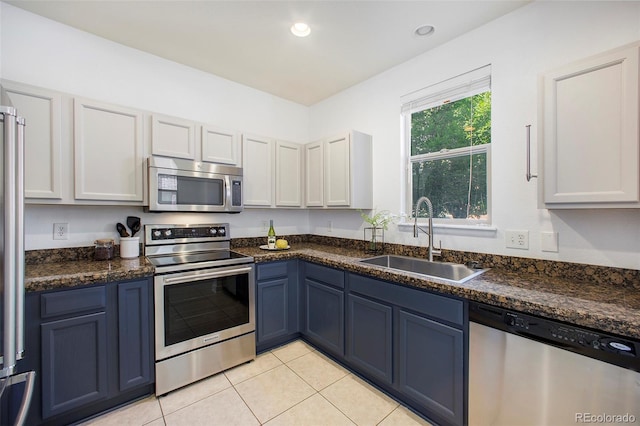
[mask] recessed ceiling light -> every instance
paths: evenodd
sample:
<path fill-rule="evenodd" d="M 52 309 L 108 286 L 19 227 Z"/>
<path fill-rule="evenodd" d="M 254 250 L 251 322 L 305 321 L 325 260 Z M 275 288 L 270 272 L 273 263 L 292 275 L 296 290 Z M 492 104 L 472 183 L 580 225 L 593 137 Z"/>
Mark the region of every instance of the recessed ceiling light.
<path fill-rule="evenodd" d="M 434 26 L 428 25 L 424 25 L 419 27 L 413 32 L 418 36 L 429 36 L 433 34 L 435 30 Z"/>
<path fill-rule="evenodd" d="M 291 32 L 295 35 L 299 37 L 305 37 L 309 35 L 311 31 L 311 30 L 308 24 L 302 22 L 298 22 L 298 23 L 293 24 L 291 28 Z"/>

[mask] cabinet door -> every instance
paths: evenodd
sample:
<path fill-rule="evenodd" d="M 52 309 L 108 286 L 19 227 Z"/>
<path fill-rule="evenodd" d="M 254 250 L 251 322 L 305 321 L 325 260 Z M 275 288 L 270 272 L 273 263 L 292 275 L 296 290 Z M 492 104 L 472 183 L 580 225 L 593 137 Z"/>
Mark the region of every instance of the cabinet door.
<path fill-rule="evenodd" d="M 399 388 L 402 393 L 448 423 L 453 424 L 463 424 L 464 396 L 463 386 L 464 380 L 463 370 L 464 366 L 463 341 L 463 332 L 459 330 L 403 310 L 399 314 L 399 351 L 398 355 L 399 371 Z"/>
<path fill-rule="evenodd" d="M 108 390 L 107 381 L 106 314 L 103 312 L 41 324 L 42 352 L 42 402 L 43 418 L 47 418 L 107 397 Z"/>
<path fill-rule="evenodd" d="M 163 156 L 193 160 L 195 159 L 196 135 L 196 124 L 191 121 L 179 118 L 166 116 L 157 114 L 153 114 L 152 119 L 152 127 L 151 150 L 153 155 L 159 155 Z"/>
<path fill-rule="evenodd" d="M 244 206 L 263 206 L 270 207 L 273 202 L 273 179 L 272 175 L 274 166 L 273 143 L 271 139 L 253 136 L 243 135 L 243 160 Z"/>
<path fill-rule="evenodd" d="M 350 136 L 346 134 L 335 138 L 325 141 L 324 153 L 325 169 L 324 173 L 325 181 L 325 204 L 328 206 L 345 207 L 350 205 Z"/>
<path fill-rule="evenodd" d="M 317 142 L 305 145 L 305 205 L 308 207 L 322 207 L 324 203 L 324 146 L 322 142 Z"/>
<path fill-rule="evenodd" d="M 640 207 L 639 99 L 638 78 L 639 48 L 637 44 L 577 62 L 544 75 L 543 86 L 542 144 L 543 174 L 543 200 L 548 208 L 577 207 L 605 207 L 611 203 L 618 203 L 616 207 Z"/>
<path fill-rule="evenodd" d="M 79 200 L 132 201 L 143 203 L 143 114 L 139 111 L 76 98 L 74 102 L 75 196 Z"/>
<path fill-rule="evenodd" d="M 344 356 L 344 291 L 311 280 L 307 278 L 305 282 L 305 324 L 304 326 L 306 335 L 323 348 L 340 356 Z"/>
<path fill-rule="evenodd" d="M 3 86 L 19 115 L 25 118 L 27 126 L 25 146 L 25 185 L 24 192 L 25 198 L 62 199 L 62 171 L 61 164 L 62 160 L 61 133 L 61 94 L 51 91 L 3 82 Z"/>
<path fill-rule="evenodd" d="M 301 161 L 301 146 L 297 144 L 287 143 L 278 141 L 276 144 L 276 180 L 275 184 L 276 196 L 276 206 L 289 207 L 298 207 L 302 206 L 301 187 L 302 176 Z"/>
<path fill-rule="evenodd" d="M 150 291 L 151 283 L 147 280 L 118 283 L 118 332 L 119 390 L 122 392 L 132 388 L 153 382 L 153 375 L 152 332 L 152 317 Z"/>
<path fill-rule="evenodd" d="M 257 343 L 260 344 L 272 339 L 288 334 L 289 314 L 289 302 L 288 298 L 289 288 L 289 281 L 286 277 L 257 283 Z"/>
<path fill-rule="evenodd" d="M 347 358 L 367 375 L 381 380 L 389 384 L 393 383 L 393 362 L 392 351 L 393 347 L 392 332 L 392 324 L 393 310 L 391 306 L 349 293 L 347 311 L 347 337 L 346 354 Z"/>
<path fill-rule="evenodd" d="M 201 126 L 201 139 L 202 161 L 207 162 L 227 164 L 238 166 L 240 165 L 239 144 L 239 136 L 236 132 L 206 125 Z"/>

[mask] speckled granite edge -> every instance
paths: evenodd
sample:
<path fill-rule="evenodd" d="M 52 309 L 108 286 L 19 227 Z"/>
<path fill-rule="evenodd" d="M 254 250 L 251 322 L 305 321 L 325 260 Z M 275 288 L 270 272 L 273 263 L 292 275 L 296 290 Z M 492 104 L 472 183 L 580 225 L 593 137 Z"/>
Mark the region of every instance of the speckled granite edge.
<path fill-rule="evenodd" d="M 478 262 L 482 268 L 498 268 L 509 271 L 540 274 L 549 277 L 604 284 L 613 284 L 633 287 L 640 290 L 640 270 L 620 268 L 527 258 L 450 250 L 442 249 L 442 255 L 435 260 L 465 264 L 469 262 Z M 288 240 L 291 246 L 303 243 L 309 243 L 362 251 L 362 257 L 370 257 L 380 254 L 391 254 L 427 258 L 428 251 L 426 247 L 385 243 L 383 247 L 383 253 L 366 253 L 367 242 L 360 240 L 313 235 L 294 235 L 281 237 Z M 232 248 L 247 247 L 257 247 L 265 243 L 263 238 L 242 238 L 240 239 L 232 239 Z"/>
<path fill-rule="evenodd" d="M 486 273 L 463 284 L 455 284 L 442 280 L 425 278 L 418 275 L 360 263 L 359 259 L 374 256 L 365 252 L 365 243 L 360 240 L 304 235 L 285 236 L 291 246 L 292 250 L 272 251 L 259 250 L 259 245 L 264 244 L 264 238 L 245 238 L 232 240 L 232 247 L 239 252 L 253 256 L 257 262 L 297 258 L 409 286 L 451 295 L 474 301 L 487 303 L 583 326 L 640 339 L 640 271 L 579 264 L 444 250 L 441 260 L 462 263 L 477 261 L 485 268 L 492 268 Z M 37 291 L 152 276 L 155 270 L 145 257 L 130 260 L 117 258 L 111 261 L 93 261 L 93 246 L 73 249 L 39 250 L 35 253 L 27 252 L 26 283 L 27 291 Z M 426 257 L 426 248 L 391 244 L 386 244 L 384 253 Z"/>
<path fill-rule="evenodd" d="M 155 271 L 153 265 L 143 256 L 138 258 L 128 259 L 115 258 L 108 261 L 80 260 L 53 262 L 34 264 L 27 264 L 25 268 L 25 290 L 29 292 L 59 289 L 98 283 L 105 283 L 152 276 Z"/>
<path fill-rule="evenodd" d="M 426 279 L 416 274 L 391 270 L 383 267 L 358 263 L 361 258 L 368 257 L 361 250 L 340 248 L 309 243 L 304 243 L 290 250 L 276 251 L 265 251 L 252 247 L 236 248 L 239 252 L 253 256 L 257 263 L 277 260 L 300 259 L 412 287 L 454 296 L 467 300 L 480 302 L 515 310 L 598 330 L 609 332 L 632 338 L 640 339 L 640 293 L 636 289 L 622 286 L 592 283 L 588 284 L 565 279 L 546 277 L 542 280 L 539 273 L 517 272 L 510 272 L 496 268 L 462 284 L 457 284 L 434 278 Z"/>

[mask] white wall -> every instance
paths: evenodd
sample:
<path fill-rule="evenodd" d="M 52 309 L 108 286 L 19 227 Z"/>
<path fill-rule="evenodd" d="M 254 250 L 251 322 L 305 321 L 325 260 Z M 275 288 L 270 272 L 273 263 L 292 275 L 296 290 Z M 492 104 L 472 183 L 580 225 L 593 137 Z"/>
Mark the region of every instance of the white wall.
<path fill-rule="evenodd" d="M 1 28 L 0 60 L 3 66 L 0 71 L 2 78 L 112 103 L 191 119 L 241 131 L 292 141 L 306 142 L 308 138 L 309 109 L 305 107 L 200 71 L 97 37 L 0 2 Z M 267 230 L 262 228 L 263 221 L 273 218 L 277 234 L 295 234 L 308 232 L 308 215 L 307 211 L 285 210 L 245 209 L 241 214 L 145 214 L 141 208 L 113 207 L 71 207 L 27 205 L 25 215 L 25 245 L 27 249 L 85 246 L 91 245 L 96 238 L 116 237 L 115 224 L 126 220 L 127 215 L 140 216 L 143 223 L 207 223 L 230 222 L 233 237 L 266 235 Z M 69 240 L 53 240 L 53 223 L 64 222 L 69 223 Z"/>
<path fill-rule="evenodd" d="M 400 138 L 400 99 L 403 95 L 487 64 L 492 64 L 492 171 L 493 223 L 498 232 L 472 232 L 437 230 L 435 236 L 444 248 L 640 269 L 640 212 L 636 210 L 550 211 L 537 209 L 537 181 L 525 182 L 525 124 L 533 124 L 533 170 L 536 171 L 537 79 L 540 73 L 571 61 L 640 39 L 640 2 L 542 2 L 538 1 L 462 36 L 318 104 L 311 107 L 311 139 L 346 128 L 353 128 L 374 135 L 374 207 L 398 213 L 404 210 L 402 184 L 402 142 Z M 310 212 L 310 228 L 314 233 L 362 238 L 362 231 L 355 228 L 360 221 L 358 212 Z M 529 230 L 530 250 L 505 249 L 504 234 L 506 229 Z M 392 226 L 385 236 L 387 241 L 426 245 L 427 238 L 422 233 L 416 241 L 409 229 Z M 559 253 L 540 251 L 540 231 L 553 231 L 559 233 Z M 328 233 L 328 220 L 333 221 L 333 234 Z"/>
<path fill-rule="evenodd" d="M 401 184 L 402 170 L 399 109 L 401 96 L 491 62 L 493 73 L 493 222 L 498 232 L 437 231 L 436 236 L 446 248 L 640 269 L 640 213 L 636 210 L 558 211 L 538 210 L 536 202 L 537 181 L 524 181 L 524 126 L 531 123 L 536 130 L 538 73 L 570 61 L 640 39 L 640 2 L 535 2 L 316 105 L 307 108 L 237 84 L 67 27 L 0 2 L 0 74 L 2 78 L 147 110 L 209 122 L 238 130 L 302 142 L 352 128 L 374 135 L 374 206 L 394 212 L 403 212 Z M 114 224 L 132 214 L 142 217 L 143 223 L 200 222 L 229 221 L 235 237 L 263 235 L 262 222 L 273 217 L 279 234 L 307 233 L 362 238 L 362 221 L 358 212 L 344 211 L 246 210 L 238 215 L 193 215 L 147 214 L 135 208 L 28 206 L 26 214 L 26 249 L 90 245 L 96 237 L 115 236 Z M 505 249 L 504 230 L 525 229 L 530 231 L 530 250 Z M 559 232 L 559 253 L 541 252 L 539 241 L 540 231 Z M 411 232 L 393 227 L 386 233 L 387 241 L 424 245 L 427 238 L 413 239 Z M 53 222 L 69 222 L 71 239 L 62 242 L 51 240 Z"/>

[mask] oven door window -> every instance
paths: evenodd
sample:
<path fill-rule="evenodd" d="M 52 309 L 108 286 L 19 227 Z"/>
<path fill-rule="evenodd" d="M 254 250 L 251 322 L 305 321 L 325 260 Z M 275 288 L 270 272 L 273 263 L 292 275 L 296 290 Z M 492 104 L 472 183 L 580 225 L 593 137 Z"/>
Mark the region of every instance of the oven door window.
<path fill-rule="evenodd" d="M 184 176 L 159 174 L 158 177 L 158 204 L 187 205 L 202 205 L 223 206 L 224 200 L 224 183 L 223 179 L 215 178 L 190 177 Z"/>
<path fill-rule="evenodd" d="M 248 274 L 243 274 L 200 281 L 164 286 L 165 336 L 165 346 L 171 345 L 249 323 L 249 309 Z"/>

